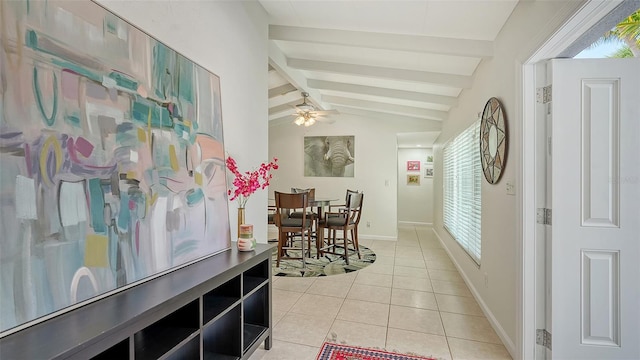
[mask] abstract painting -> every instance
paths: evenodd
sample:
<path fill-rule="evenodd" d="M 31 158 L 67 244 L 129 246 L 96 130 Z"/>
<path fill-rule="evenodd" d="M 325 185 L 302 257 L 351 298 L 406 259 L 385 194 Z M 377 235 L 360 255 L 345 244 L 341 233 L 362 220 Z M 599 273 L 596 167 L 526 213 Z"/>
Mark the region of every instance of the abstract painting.
<path fill-rule="evenodd" d="M 407 185 L 420 185 L 420 175 L 407 175 Z"/>
<path fill-rule="evenodd" d="M 91 1 L 0 1 L 0 287 L 0 336 L 49 314 L 61 312 L 75 304 L 86 302 L 229 248 L 230 244 L 220 101 L 220 83 L 218 77 L 93 2 Z"/>
<path fill-rule="evenodd" d="M 355 157 L 355 136 L 311 136 L 309 137 L 304 137 L 304 176 L 309 177 L 354 177 Z"/>

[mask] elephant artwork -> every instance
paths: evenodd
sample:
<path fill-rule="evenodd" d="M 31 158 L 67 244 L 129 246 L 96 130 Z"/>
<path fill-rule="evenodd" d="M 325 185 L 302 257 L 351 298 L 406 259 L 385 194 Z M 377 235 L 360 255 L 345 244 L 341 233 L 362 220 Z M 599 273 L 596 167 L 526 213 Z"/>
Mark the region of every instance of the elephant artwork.
<path fill-rule="evenodd" d="M 354 136 L 313 136 L 304 138 L 304 176 L 315 177 L 354 177 Z"/>

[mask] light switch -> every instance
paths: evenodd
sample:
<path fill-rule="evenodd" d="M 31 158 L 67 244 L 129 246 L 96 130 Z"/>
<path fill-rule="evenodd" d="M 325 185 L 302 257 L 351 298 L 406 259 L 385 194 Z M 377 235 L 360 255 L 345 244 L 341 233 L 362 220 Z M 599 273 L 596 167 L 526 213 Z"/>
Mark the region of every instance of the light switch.
<path fill-rule="evenodd" d="M 515 187 L 513 181 L 514 180 L 510 180 L 506 181 L 506 189 L 507 195 L 515 195 Z"/>
<path fill-rule="evenodd" d="M 389 180 L 385 180 L 385 187 L 388 187 L 390 185 Z"/>

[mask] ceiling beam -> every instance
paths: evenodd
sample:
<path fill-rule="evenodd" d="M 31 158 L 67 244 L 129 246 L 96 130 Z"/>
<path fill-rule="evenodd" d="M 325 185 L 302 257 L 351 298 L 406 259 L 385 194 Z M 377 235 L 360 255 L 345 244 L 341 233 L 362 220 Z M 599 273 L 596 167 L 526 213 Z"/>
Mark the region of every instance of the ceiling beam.
<path fill-rule="evenodd" d="M 296 91 L 297 89 L 296 87 L 289 83 L 282 85 L 268 90 L 268 95 L 269 99 L 271 99 L 278 96 L 285 95 L 293 91 Z"/>
<path fill-rule="evenodd" d="M 409 116 L 414 117 L 425 118 L 442 121 L 447 119 L 448 113 L 443 111 L 400 105 L 355 99 L 346 98 L 334 96 L 322 96 L 323 101 L 338 105 L 382 112 Z"/>
<path fill-rule="evenodd" d="M 440 73 L 402 69 L 373 66 L 321 61 L 290 58 L 287 61 L 287 65 L 292 68 L 300 70 L 316 71 L 330 73 L 334 73 L 363 76 L 373 78 L 399 80 L 411 82 L 421 82 L 466 89 L 471 87 L 472 83 L 472 77 L 468 76 Z"/>
<path fill-rule="evenodd" d="M 398 121 L 417 122 L 423 125 L 427 127 L 419 131 L 442 131 L 442 121 L 434 120 L 394 114 L 389 114 L 368 110 L 359 109 L 348 107 L 343 107 L 339 106 L 335 108 L 342 114 L 359 116 L 365 118 L 389 121 Z"/>
<path fill-rule="evenodd" d="M 284 116 L 280 117 L 273 117 L 275 118 L 269 120 L 268 122 L 269 126 L 274 126 L 286 124 L 288 125 L 292 125 L 294 120 L 295 119 L 291 116 Z"/>
<path fill-rule="evenodd" d="M 491 58 L 493 54 L 493 42 L 489 41 L 435 37 L 415 35 L 407 35 L 382 33 L 312 28 L 275 25 L 269 25 L 269 40 L 275 40 L 348 46 L 355 47 L 428 53 L 481 58 Z"/>
<path fill-rule="evenodd" d="M 292 92 L 285 95 L 279 96 L 269 99 L 268 104 L 270 108 L 284 104 L 290 103 L 297 100 L 299 103 L 303 103 L 303 98 L 299 92 Z"/>
<path fill-rule="evenodd" d="M 287 111 L 292 115 L 295 111 L 294 109 L 296 104 L 297 105 L 301 102 L 297 100 L 295 101 L 291 101 L 291 102 L 272 107 L 269 108 L 269 113 L 268 111 L 269 116 Z"/>
<path fill-rule="evenodd" d="M 342 83 L 314 79 L 310 79 L 306 81 L 309 87 L 321 90 L 328 90 L 367 95 L 414 101 L 445 105 L 453 107 L 457 105 L 458 100 L 456 97 L 431 94 L 409 91 L 375 87 L 362 85 Z"/>
<path fill-rule="evenodd" d="M 398 121 L 419 123 L 421 127 L 421 131 L 442 131 L 442 122 L 437 120 L 432 120 L 394 114 L 390 114 L 378 112 L 347 107 L 335 107 L 341 114 L 352 115 L 369 119 L 388 121 Z M 283 116 L 281 117 L 274 117 L 268 121 L 269 127 L 282 125 L 293 126 L 293 117 L 289 116 Z M 327 123 L 317 122 L 314 126 L 325 124 Z M 336 122 L 340 122 L 339 118 Z"/>
<path fill-rule="evenodd" d="M 321 102 L 321 94 L 316 90 L 308 87 L 306 83 L 306 78 L 301 71 L 291 68 L 287 64 L 287 59 L 283 52 L 277 46 L 274 41 L 269 41 L 269 65 L 277 71 L 285 79 L 296 88 L 309 93 L 308 101 L 319 108 L 324 109 L 329 109 L 329 106 Z"/>

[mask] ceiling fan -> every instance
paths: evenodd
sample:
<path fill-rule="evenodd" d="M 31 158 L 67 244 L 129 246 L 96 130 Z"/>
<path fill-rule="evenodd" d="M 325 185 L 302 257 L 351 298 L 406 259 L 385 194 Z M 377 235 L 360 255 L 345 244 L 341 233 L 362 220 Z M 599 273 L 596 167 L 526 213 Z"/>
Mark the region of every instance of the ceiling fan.
<path fill-rule="evenodd" d="M 339 113 L 335 110 L 318 110 L 311 104 L 306 101 L 309 96 L 308 92 L 302 92 L 303 100 L 302 104 L 295 105 L 296 112 L 292 115 L 296 117 L 293 123 L 299 126 L 303 125 L 308 127 L 318 122 L 332 123 L 336 121 L 334 120 L 321 117 L 330 114 L 335 114 Z"/>

